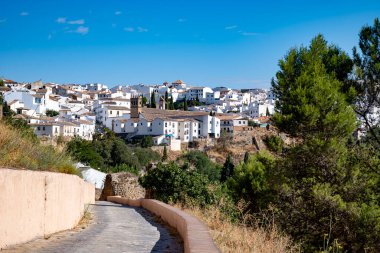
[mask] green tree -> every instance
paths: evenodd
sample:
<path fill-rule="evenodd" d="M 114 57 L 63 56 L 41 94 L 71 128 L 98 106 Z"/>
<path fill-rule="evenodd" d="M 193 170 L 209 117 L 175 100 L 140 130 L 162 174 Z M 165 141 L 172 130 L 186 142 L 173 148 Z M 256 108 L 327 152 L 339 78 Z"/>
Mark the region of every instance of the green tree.
<path fill-rule="evenodd" d="M 0 87 L 4 86 L 4 82 L 1 78 L 0 81 Z"/>
<path fill-rule="evenodd" d="M 258 212 L 262 209 L 265 209 L 270 202 L 274 199 L 275 193 L 272 187 L 273 176 L 273 172 L 275 169 L 276 161 L 270 154 L 262 150 L 261 152 L 251 155 L 246 163 L 239 164 L 235 169 L 234 175 L 227 180 L 227 184 L 235 200 L 245 199 L 250 205 L 251 211 Z"/>
<path fill-rule="evenodd" d="M 194 167 L 197 173 L 198 173 L 207 177 L 210 182 L 215 182 L 220 180 L 220 176 L 221 170 L 219 166 L 215 163 L 211 161 L 205 153 L 200 151 L 190 151 L 184 155 L 180 158 L 184 163 L 184 165 Z"/>
<path fill-rule="evenodd" d="M 174 110 L 175 109 L 172 95 L 169 100 L 169 110 Z"/>
<path fill-rule="evenodd" d="M 184 111 L 188 111 L 188 104 L 186 96 L 183 103 L 183 109 Z"/>
<path fill-rule="evenodd" d="M 205 177 L 195 171 L 188 171 L 181 168 L 173 162 L 168 164 L 158 164 L 157 168 L 148 171 L 148 173 L 139 179 L 141 185 L 152 193 L 153 198 L 166 202 L 185 202 L 189 198 L 195 200 L 195 202 L 202 206 L 213 203 L 214 199 L 213 195 L 208 188 L 209 182 Z"/>
<path fill-rule="evenodd" d="M 268 148 L 270 150 L 277 153 L 281 153 L 284 145 L 284 143 L 280 137 L 278 136 L 270 135 L 272 136 L 266 136 L 264 139 L 264 141 Z"/>
<path fill-rule="evenodd" d="M 268 106 L 266 109 L 266 115 L 267 117 L 271 116 L 269 110 Z"/>
<path fill-rule="evenodd" d="M 245 165 L 246 164 L 247 164 L 249 160 L 249 153 L 247 150 L 244 155 L 244 161 L 243 159 Z"/>
<path fill-rule="evenodd" d="M 165 101 L 165 108 L 168 109 L 169 109 L 169 98 L 168 91 L 166 91 L 165 94 L 165 99 L 164 97 Z"/>
<path fill-rule="evenodd" d="M 168 155 L 167 148 L 165 145 L 164 147 L 162 159 L 162 161 L 166 161 L 168 159 Z"/>
<path fill-rule="evenodd" d="M 145 108 L 146 104 L 147 106 L 148 100 L 147 98 L 143 96 L 142 99 L 142 104 Z"/>
<path fill-rule="evenodd" d="M 320 35 L 312 40 L 310 47 L 290 50 L 284 59 L 280 61 L 280 71 L 276 73 L 277 80 L 272 82 L 273 89 L 278 98 L 278 110 L 274 117 L 274 121 L 280 130 L 297 137 L 299 141 L 297 145 L 287 150 L 285 158 L 278 161 L 277 169 L 274 173 L 276 179 L 271 185 L 278 194 L 276 198 L 277 218 L 282 228 L 296 239 L 303 242 L 304 252 L 314 252 L 323 247 L 323 239 L 327 234 L 330 242 L 336 240 L 342 245 L 344 251 L 353 252 L 363 252 L 366 248 L 375 251 L 380 251 L 378 235 L 380 230 L 380 210 L 377 197 L 379 192 L 375 185 L 379 183 L 379 177 L 369 171 L 368 166 L 364 166 L 363 147 L 350 146 L 352 133 L 357 127 L 356 116 L 349 103 L 353 87 L 347 87 L 345 71 L 338 68 L 339 64 L 332 64 L 332 59 L 329 54 L 330 48 Z M 337 63 L 345 53 L 336 54 Z"/>
<path fill-rule="evenodd" d="M 156 108 L 156 104 L 155 93 L 154 90 L 151 95 L 150 102 L 150 108 Z"/>
<path fill-rule="evenodd" d="M 348 66 L 349 58 L 346 61 L 346 54 L 337 49 L 335 46 L 328 46 L 323 37 L 319 35 L 311 41 L 310 47 L 293 48 L 289 52 L 279 64 L 280 68 L 276 75 L 276 80 L 272 80 L 272 90 L 278 99 L 276 103 L 277 112 L 273 118 L 274 122 L 280 129 L 289 133 L 294 136 L 305 137 L 309 134 L 313 136 L 317 134 L 322 138 L 329 138 L 335 136 L 346 136 L 351 133 L 355 127 L 355 116 L 352 108 L 347 105 L 346 101 L 347 97 L 346 93 L 341 92 L 344 88 L 344 81 L 349 72 L 346 68 L 346 63 Z M 334 53 L 338 59 L 343 58 L 344 60 L 342 64 L 332 64 L 330 54 Z M 336 77 L 343 79 L 342 81 Z"/>
<path fill-rule="evenodd" d="M 59 112 L 54 110 L 48 109 L 47 108 L 45 115 L 46 113 L 46 116 L 50 117 L 54 117 L 59 115 Z"/>
<path fill-rule="evenodd" d="M 228 178 L 234 175 L 234 169 L 235 167 L 233 163 L 231 154 L 230 153 L 227 157 L 225 162 L 222 168 L 221 175 L 221 182 L 225 182 Z"/>
<path fill-rule="evenodd" d="M 380 146 L 380 134 L 374 130 L 380 126 L 378 120 L 375 118 L 379 116 L 379 112 L 375 117 L 372 112 L 376 112 L 376 108 L 380 108 L 380 22 L 378 18 L 376 18 L 372 27 L 367 25 L 362 28 L 359 35 L 359 46 L 361 53 L 359 53 L 356 47 L 353 50 L 355 67 L 356 81 L 356 85 L 361 91 L 358 97 L 357 97 L 355 110 L 370 133 L 373 141 L 377 142 L 377 146 Z"/>
<path fill-rule="evenodd" d="M 143 148 L 147 148 L 152 147 L 154 143 L 153 141 L 153 137 L 151 136 L 144 136 L 141 141 L 141 147 Z"/>

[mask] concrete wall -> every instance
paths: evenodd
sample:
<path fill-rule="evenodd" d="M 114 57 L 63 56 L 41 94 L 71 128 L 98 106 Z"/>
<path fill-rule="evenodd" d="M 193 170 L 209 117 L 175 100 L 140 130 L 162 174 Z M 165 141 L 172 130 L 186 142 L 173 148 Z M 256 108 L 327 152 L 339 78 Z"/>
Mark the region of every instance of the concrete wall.
<path fill-rule="evenodd" d="M 116 196 L 109 196 L 106 200 L 118 203 L 133 206 L 142 207 L 146 209 L 161 218 L 171 226 L 177 230 L 184 242 L 184 253 L 213 253 L 220 252 L 216 246 L 208 230 L 208 227 L 196 218 L 178 209 L 159 201 L 151 199 L 141 199 L 133 200 Z"/>
<path fill-rule="evenodd" d="M 0 249 L 13 245 L 22 243 L 60 231 L 74 228 L 80 220 L 87 205 L 95 202 L 95 188 L 92 184 L 85 182 L 77 176 L 57 173 L 20 170 L 4 169 L 0 168 Z"/>

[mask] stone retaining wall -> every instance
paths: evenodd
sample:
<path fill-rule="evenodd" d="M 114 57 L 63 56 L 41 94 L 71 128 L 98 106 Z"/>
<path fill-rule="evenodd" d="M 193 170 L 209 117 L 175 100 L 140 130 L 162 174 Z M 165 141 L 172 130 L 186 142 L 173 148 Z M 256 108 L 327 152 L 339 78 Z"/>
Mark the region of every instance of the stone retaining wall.
<path fill-rule="evenodd" d="M 220 252 L 208 231 L 208 228 L 198 219 L 178 209 L 157 200 L 149 199 L 139 199 L 133 200 L 116 196 L 110 196 L 106 198 L 109 201 L 132 206 L 142 207 L 153 213 L 162 219 L 178 231 L 184 242 L 184 249 L 185 253 L 206 253 Z"/>
<path fill-rule="evenodd" d="M 95 202 L 95 189 L 94 185 L 87 183 L 77 176 L 58 173 L 7 169 L 0 168 L 0 250 L 10 246 L 22 243 L 60 231 L 70 229 L 76 226 L 80 220 L 84 212 L 87 205 Z"/>

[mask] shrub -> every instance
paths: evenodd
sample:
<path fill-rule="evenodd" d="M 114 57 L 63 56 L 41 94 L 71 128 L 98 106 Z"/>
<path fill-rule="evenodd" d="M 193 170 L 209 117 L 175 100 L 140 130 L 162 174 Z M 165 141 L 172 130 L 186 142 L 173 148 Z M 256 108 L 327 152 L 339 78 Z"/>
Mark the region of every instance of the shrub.
<path fill-rule="evenodd" d="M 159 164 L 156 168 L 151 170 L 145 175 L 139 179 L 140 184 L 145 188 L 151 191 L 154 198 L 165 202 L 186 202 L 188 197 L 198 204 L 203 206 L 212 203 L 214 199 L 208 188 L 209 181 L 203 176 L 195 171 L 184 170 L 174 163 L 173 162 L 168 164 Z"/>
<path fill-rule="evenodd" d="M 283 148 L 284 144 L 283 140 L 278 136 L 270 135 L 272 136 L 266 136 L 264 140 L 264 141 L 268 148 L 270 150 L 277 153 L 281 153 Z"/>
<path fill-rule="evenodd" d="M 59 112 L 54 110 L 48 109 L 45 114 L 46 114 L 46 116 L 50 117 L 54 117 L 59 115 Z"/>
<path fill-rule="evenodd" d="M 144 136 L 141 141 L 141 147 L 143 148 L 147 148 L 152 147 L 154 143 L 153 144 L 153 140 L 152 136 Z"/>
<path fill-rule="evenodd" d="M 204 153 L 200 151 L 191 151 L 179 158 L 185 162 L 183 163 L 194 166 L 196 171 L 200 174 L 207 176 L 208 180 L 212 182 L 219 181 L 221 176 L 221 168 L 217 164 L 212 162 L 205 153 Z"/>

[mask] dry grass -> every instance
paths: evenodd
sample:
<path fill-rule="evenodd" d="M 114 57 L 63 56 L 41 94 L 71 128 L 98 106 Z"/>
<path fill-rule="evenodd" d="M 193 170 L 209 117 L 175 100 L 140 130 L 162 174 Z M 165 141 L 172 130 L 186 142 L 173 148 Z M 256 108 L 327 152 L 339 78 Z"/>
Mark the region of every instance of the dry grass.
<path fill-rule="evenodd" d="M 91 223 L 93 219 L 93 215 L 89 209 L 89 205 L 87 205 L 87 207 L 85 209 L 81 219 L 76 227 L 77 228 L 84 229 Z"/>
<path fill-rule="evenodd" d="M 258 253 L 273 253 L 296 252 L 301 252 L 300 247 L 294 244 L 290 238 L 279 231 L 275 225 L 272 225 L 265 229 L 259 226 L 247 226 L 248 220 L 247 222 L 248 217 L 243 217 L 243 222 L 240 224 L 234 224 L 227 220 L 215 206 L 207 209 L 201 209 L 197 207 L 185 207 L 178 205 L 175 206 L 179 208 L 203 221 L 209 228 L 214 241 L 222 252 L 236 252 L 243 253 L 247 252 Z"/>
<path fill-rule="evenodd" d="M 46 146 L 32 141 L 26 138 L 22 138 L 20 133 L 1 122 L 0 123 L 0 167 L 23 168 L 33 170 L 40 170 L 65 173 L 70 174 L 76 174 L 78 173 L 74 166 L 69 156 L 63 152 L 56 151 L 53 146 Z"/>

